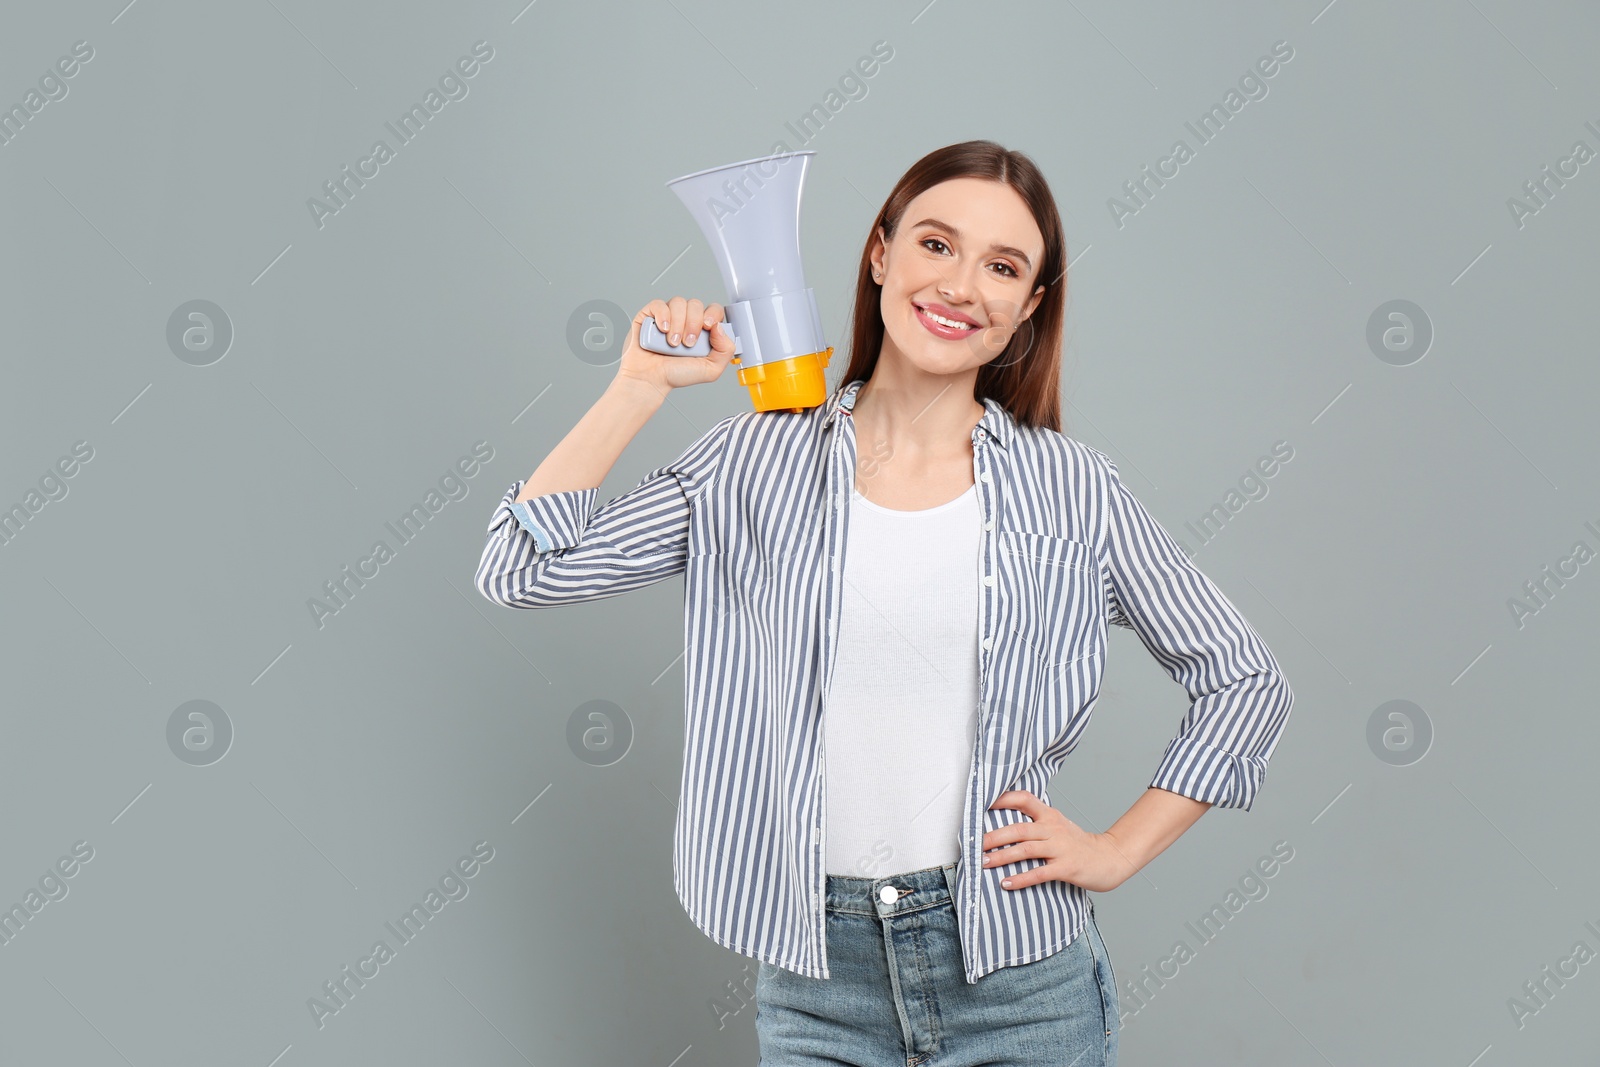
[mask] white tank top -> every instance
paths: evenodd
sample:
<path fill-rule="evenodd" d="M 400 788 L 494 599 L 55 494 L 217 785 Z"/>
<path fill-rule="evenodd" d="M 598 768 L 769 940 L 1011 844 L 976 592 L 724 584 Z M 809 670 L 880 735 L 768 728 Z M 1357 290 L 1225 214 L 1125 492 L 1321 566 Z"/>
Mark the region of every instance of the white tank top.
<path fill-rule="evenodd" d="M 853 490 L 835 675 L 824 716 L 826 874 L 876 878 L 952 863 L 959 858 L 962 808 L 974 750 L 978 700 L 979 564 L 981 513 L 975 485 L 954 500 L 930 509 L 903 512 L 878 506 Z"/>

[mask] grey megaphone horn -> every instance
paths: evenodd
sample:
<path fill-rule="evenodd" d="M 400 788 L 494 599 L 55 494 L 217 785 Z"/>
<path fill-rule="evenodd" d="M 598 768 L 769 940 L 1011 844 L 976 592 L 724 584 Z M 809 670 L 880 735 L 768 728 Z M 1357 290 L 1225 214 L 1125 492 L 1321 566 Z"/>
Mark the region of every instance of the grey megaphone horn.
<path fill-rule="evenodd" d="M 814 290 L 806 286 L 799 247 L 799 216 L 804 179 L 811 149 L 758 158 L 692 173 L 667 182 L 689 210 L 709 242 L 729 294 L 724 326 L 734 339 L 739 381 L 749 389 L 755 410 L 802 410 L 823 404 L 827 391 L 823 373 L 834 349 L 826 343 Z M 694 345 L 671 345 L 649 316 L 640 325 L 640 347 L 659 354 L 702 356 L 710 353 L 710 334 L 703 332 Z"/>

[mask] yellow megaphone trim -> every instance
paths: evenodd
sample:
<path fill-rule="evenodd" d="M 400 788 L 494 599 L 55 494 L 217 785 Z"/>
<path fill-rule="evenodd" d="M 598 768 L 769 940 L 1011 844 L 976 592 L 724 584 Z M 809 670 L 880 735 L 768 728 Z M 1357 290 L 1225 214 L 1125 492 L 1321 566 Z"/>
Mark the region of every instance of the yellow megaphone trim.
<path fill-rule="evenodd" d="M 834 349 L 831 345 L 824 351 L 780 359 L 738 370 L 739 381 L 749 389 L 755 411 L 780 410 L 798 412 L 821 405 L 826 400 L 827 392 L 823 371 L 827 367 Z M 731 362 L 738 363 L 740 357 L 734 356 Z"/>

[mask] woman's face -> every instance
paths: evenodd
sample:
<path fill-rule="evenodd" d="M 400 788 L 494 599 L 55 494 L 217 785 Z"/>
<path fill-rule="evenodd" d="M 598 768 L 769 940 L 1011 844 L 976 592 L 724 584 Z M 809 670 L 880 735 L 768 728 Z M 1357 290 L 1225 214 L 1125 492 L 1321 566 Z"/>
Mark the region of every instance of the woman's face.
<path fill-rule="evenodd" d="M 1043 260 L 1044 239 L 1024 200 L 1007 184 L 981 179 L 960 177 L 932 186 L 910 202 L 892 239 L 879 228 L 871 263 L 881 286 L 881 311 L 886 330 L 885 344 L 922 371 L 933 374 L 954 374 L 989 363 L 1005 349 L 1015 327 L 1034 311 L 1045 289 L 1036 279 Z M 955 327 L 940 324 L 932 315 L 963 324 Z"/>

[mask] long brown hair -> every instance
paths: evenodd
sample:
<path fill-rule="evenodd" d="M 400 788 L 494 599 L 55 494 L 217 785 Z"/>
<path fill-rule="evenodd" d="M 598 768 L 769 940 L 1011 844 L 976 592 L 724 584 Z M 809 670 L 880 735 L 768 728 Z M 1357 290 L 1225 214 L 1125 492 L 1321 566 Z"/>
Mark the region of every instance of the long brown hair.
<path fill-rule="evenodd" d="M 872 377 L 886 332 L 881 309 L 881 289 L 871 274 L 871 251 L 878 226 L 891 240 L 910 201 L 934 185 L 956 178 L 969 177 L 1002 182 L 1015 190 L 1027 205 L 1044 239 L 1044 257 L 1028 296 L 1041 284 L 1047 287 L 1032 315 L 1017 328 L 1005 350 L 979 369 L 975 383 L 975 399 L 995 398 L 1019 423 L 1061 431 L 1061 340 L 1066 288 L 1066 253 L 1061 223 L 1053 195 L 1037 166 L 1029 157 L 988 140 L 974 140 L 942 147 L 922 157 L 900 178 L 872 223 L 860 260 L 852 317 L 850 355 L 841 384 Z"/>

